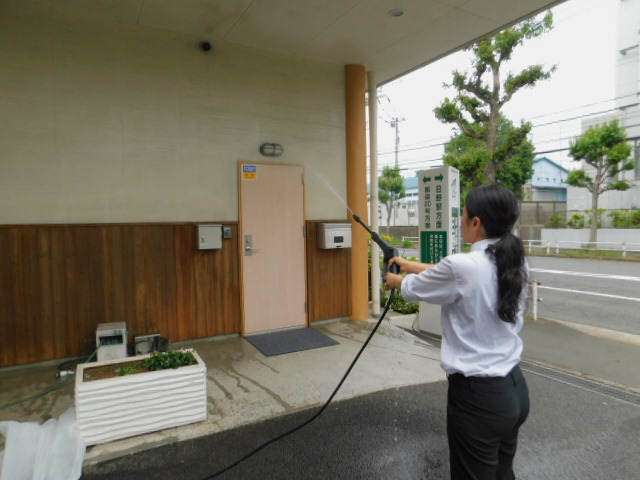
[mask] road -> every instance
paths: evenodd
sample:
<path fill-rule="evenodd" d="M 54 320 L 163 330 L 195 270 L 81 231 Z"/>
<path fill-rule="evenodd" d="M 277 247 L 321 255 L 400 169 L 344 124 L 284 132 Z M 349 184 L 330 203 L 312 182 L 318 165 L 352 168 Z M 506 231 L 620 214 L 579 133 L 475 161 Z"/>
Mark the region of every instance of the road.
<path fill-rule="evenodd" d="M 550 319 L 597 327 L 640 336 L 640 262 L 605 261 L 555 257 L 538 257 L 532 256 L 528 258 L 533 280 L 539 281 L 538 296 L 542 299 L 538 305 L 538 315 Z M 400 250 L 400 254 L 407 257 L 418 257 L 418 250 L 412 249 Z"/>
<path fill-rule="evenodd" d="M 604 328 L 622 332 L 640 335 L 640 263 L 634 262 L 601 261 L 566 258 L 528 257 L 533 279 L 542 283 L 538 286 L 539 295 L 542 299 L 538 306 L 538 316 Z"/>
<path fill-rule="evenodd" d="M 528 260 L 533 280 L 539 281 L 538 294 L 542 300 L 538 303 L 538 320 L 534 321 L 529 317 L 521 334 L 525 344 L 523 359 L 554 366 L 562 370 L 574 372 L 621 386 L 640 390 L 640 372 L 637 368 L 640 358 L 640 262 L 601 261 L 571 258 L 530 256 Z M 408 257 L 417 256 L 417 250 L 408 250 L 400 253 Z"/>

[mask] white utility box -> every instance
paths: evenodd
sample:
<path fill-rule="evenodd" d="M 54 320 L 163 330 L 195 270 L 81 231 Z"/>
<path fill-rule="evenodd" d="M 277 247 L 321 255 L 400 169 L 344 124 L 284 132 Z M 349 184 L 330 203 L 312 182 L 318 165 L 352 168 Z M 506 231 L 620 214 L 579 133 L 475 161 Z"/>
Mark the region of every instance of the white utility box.
<path fill-rule="evenodd" d="M 318 248 L 325 249 L 351 248 L 352 244 L 352 227 L 350 223 L 319 223 L 317 229 L 317 244 Z"/>
<path fill-rule="evenodd" d="M 111 323 L 100 323 L 96 331 L 97 360 L 102 361 L 121 359 L 127 357 L 127 334 L 125 322 L 113 322 Z"/>

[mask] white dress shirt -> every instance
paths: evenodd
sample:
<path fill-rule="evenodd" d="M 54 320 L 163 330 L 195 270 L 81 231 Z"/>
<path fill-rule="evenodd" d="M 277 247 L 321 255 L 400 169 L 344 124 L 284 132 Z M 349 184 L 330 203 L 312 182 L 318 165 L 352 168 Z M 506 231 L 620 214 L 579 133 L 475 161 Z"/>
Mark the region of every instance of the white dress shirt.
<path fill-rule="evenodd" d="M 461 373 L 467 376 L 506 376 L 518 362 L 524 345 L 518 334 L 522 327 L 526 292 L 521 297 L 520 307 L 515 324 L 502 321 L 497 314 L 498 291 L 495 262 L 485 251 L 486 247 L 500 239 L 484 239 L 473 244 L 470 253 L 451 255 L 441 260 L 435 267 L 416 274 L 408 274 L 402 282 L 401 293 L 406 301 L 423 301 L 441 305 L 441 323 L 443 331 L 441 354 L 441 366 L 447 374 Z"/>

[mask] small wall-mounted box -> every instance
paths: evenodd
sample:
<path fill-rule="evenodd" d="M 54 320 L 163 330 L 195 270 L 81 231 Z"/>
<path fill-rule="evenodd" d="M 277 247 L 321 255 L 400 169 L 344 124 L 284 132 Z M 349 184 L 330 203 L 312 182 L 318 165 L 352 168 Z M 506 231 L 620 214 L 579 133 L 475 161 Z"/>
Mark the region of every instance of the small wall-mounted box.
<path fill-rule="evenodd" d="M 197 232 L 197 248 L 201 250 L 216 249 L 222 248 L 222 225 L 198 225 Z"/>
<path fill-rule="evenodd" d="M 99 323 L 96 332 L 96 344 L 98 348 L 97 355 L 97 360 L 102 361 L 120 359 L 127 357 L 127 334 L 125 322 L 113 322 L 109 323 Z"/>
<path fill-rule="evenodd" d="M 317 227 L 317 244 L 318 248 L 325 249 L 351 248 L 352 244 L 352 226 L 348 223 L 319 223 Z"/>

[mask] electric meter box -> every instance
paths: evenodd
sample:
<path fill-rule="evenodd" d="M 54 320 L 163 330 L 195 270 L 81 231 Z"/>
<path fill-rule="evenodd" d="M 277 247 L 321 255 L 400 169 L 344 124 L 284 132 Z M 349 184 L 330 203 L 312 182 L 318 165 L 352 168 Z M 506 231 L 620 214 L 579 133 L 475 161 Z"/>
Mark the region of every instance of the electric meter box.
<path fill-rule="evenodd" d="M 197 230 L 198 240 L 196 247 L 201 250 L 222 249 L 222 234 L 223 232 L 222 225 L 198 225 Z"/>
<path fill-rule="evenodd" d="M 318 248 L 325 249 L 352 248 L 352 225 L 349 223 L 319 223 L 317 229 L 317 244 Z"/>
<path fill-rule="evenodd" d="M 110 323 L 100 323 L 96 331 L 96 344 L 98 348 L 97 355 L 97 360 L 102 361 L 120 359 L 127 357 L 127 334 L 125 322 L 114 322 Z"/>

